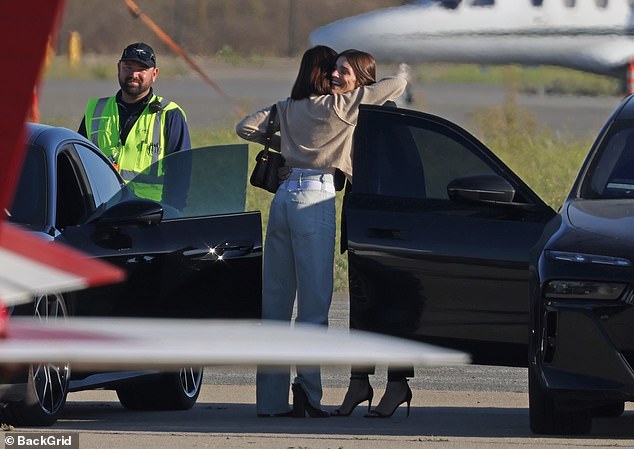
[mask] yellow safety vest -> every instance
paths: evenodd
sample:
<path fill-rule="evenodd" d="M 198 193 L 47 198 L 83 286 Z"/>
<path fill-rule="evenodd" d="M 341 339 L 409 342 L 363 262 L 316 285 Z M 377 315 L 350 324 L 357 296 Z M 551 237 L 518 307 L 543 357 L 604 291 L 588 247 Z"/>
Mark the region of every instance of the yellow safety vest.
<path fill-rule="evenodd" d="M 121 144 L 118 107 L 115 96 L 100 98 L 94 98 L 88 101 L 85 116 L 85 123 L 87 136 L 115 165 L 126 183 L 135 178 L 134 189 L 136 195 L 145 198 L 160 201 L 162 197 L 162 178 L 164 174 L 161 160 L 165 155 L 165 123 L 162 112 L 179 108 L 185 117 L 184 113 L 175 102 L 169 102 L 166 106 L 162 106 L 163 98 L 153 95 L 128 134 L 125 145 Z M 160 105 L 158 108 L 151 104 Z"/>

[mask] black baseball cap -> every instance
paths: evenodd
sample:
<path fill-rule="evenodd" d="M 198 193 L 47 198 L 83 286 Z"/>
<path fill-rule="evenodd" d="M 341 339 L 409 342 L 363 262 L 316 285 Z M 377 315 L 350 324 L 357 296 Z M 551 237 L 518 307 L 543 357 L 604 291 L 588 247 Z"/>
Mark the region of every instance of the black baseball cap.
<path fill-rule="evenodd" d="M 156 60 L 154 52 L 152 48 L 148 45 L 142 42 L 139 42 L 128 45 L 125 49 L 124 48 L 120 61 L 136 61 L 148 67 L 156 67 Z"/>

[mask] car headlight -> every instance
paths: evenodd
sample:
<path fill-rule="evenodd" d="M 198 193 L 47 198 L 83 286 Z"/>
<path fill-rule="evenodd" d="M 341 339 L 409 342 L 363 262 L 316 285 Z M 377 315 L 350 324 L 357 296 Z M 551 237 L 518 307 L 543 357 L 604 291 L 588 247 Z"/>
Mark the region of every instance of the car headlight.
<path fill-rule="evenodd" d="M 580 263 L 586 263 L 619 266 L 631 266 L 632 262 L 628 259 L 618 257 L 569 252 L 546 250 L 545 255 L 553 259 L 558 260 Z"/>
<path fill-rule="evenodd" d="M 554 280 L 546 283 L 544 290 L 544 294 L 547 299 L 574 299 L 597 300 L 615 300 L 619 299 L 627 285 L 623 283 L 613 283 L 594 281 L 572 280 Z"/>

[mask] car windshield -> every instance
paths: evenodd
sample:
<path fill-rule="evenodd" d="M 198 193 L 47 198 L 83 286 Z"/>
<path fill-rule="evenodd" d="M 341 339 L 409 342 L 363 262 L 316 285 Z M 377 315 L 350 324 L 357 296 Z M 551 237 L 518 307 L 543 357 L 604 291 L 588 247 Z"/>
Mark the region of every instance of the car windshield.
<path fill-rule="evenodd" d="M 597 155 L 591 164 L 581 189 L 581 196 L 590 199 L 626 198 L 634 198 L 634 121 L 624 121 L 606 136 Z"/>
<path fill-rule="evenodd" d="M 246 184 L 248 164 L 248 144 L 234 144 L 199 148 L 173 153 L 149 167 L 130 181 L 124 189 L 107 202 L 105 209 L 125 198 L 134 197 L 144 198 L 159 202 L 164 206 L 164 219 L 177 218 L 186 218 L 240 212 L 245 211 L 246 197 Z"/>

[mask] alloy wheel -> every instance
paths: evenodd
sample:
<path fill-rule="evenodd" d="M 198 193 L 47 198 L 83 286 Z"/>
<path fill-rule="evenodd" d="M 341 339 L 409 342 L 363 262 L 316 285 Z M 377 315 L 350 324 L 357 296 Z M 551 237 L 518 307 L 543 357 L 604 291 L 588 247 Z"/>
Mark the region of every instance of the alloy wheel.
<path fill-rule="evenodd" d="M 61 364 L 54 364 L 50 363 L 31 366 L 30 374 L 38 401 L 44 413 L 51 414 L 55 414 L 65 402 L 70 375 L 70 365 L 68 362 Z M 68 311 L 64 297 L 60 294 L 45 294 L 37 297 L 35 301 L 34 317 L 42 322 L 46 322 L 60 320 L 65 320 L 68 315 Z"/>

